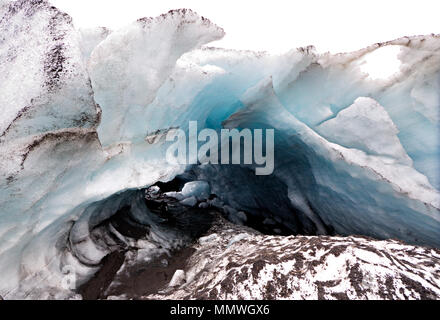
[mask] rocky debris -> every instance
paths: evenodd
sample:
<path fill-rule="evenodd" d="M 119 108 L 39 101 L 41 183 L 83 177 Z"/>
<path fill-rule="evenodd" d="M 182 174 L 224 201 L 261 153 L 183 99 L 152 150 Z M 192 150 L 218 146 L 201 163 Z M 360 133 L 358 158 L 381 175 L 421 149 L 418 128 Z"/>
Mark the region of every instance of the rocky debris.
<path fill-rule="evenodd" d="M 181 193 L 185 198 L 188 197 L 195 196 L 200 201 L 205 200 L 209 198 L 211 192 L 209 184 L 205 181 L 192 181 L 187 183 L 186 183 L 182 189 Z"/>
<path fill-rule="evenodd" d="M 192 246 L 194 253 L 187 261 L 185 269 L 187 282 L 178 288 L 171 288 L 155 294 L 143 295 L 142 299 L 376 299 L 440 299 L 440 250 L 409 245 L 396 240 L 379 240 L 358 236 L 343 237 L 315 236 L 269 236 L 256 233 L 243 226 L 234 225 L 222 220 L 216 223 L 209 233 Z"/>
<path fill-rule="evenodd" d="M 146 193 L 146 198 L 154 199 L 159 197 L 160 193 L 160 188 L 157 186 L 152 186 L 147 189 L 146 188 L 145 195 Z"/>
<path fill-rule="evenodd" d="M 193 196 L 192 196 L 188 198 L 186 198 L 180 201 L 180 203 L 186 206 L 194 207 L 197 203 L 197 199 Z"/>
<path fill-rule="evenodd" d="M 109 217 L 92 216 L 89 223 L 90 231 L 89 245 L 84 255 L 77 244 L 81 245 L 82 241 L 74 241 L 73 249 L 84 260 L 91 248 L 99 249 L 103 258 L 92 262 L 100 269 L 93 276 L 80 286 L 78 291 L 84 299 L 103 299 L 109 296 L 118 296 L 122 294 L 129 298 L 137 297 L 142 294 L 155 292 L 168 284 L 177 270 L 182 270 L 186 259 L 194 251 L 189 246 L 209 229 L 216 213 L 209 209 L 200 208 L 195 206 L 197 202 L 196 197 L 192 196 L 181 201 L 175 198 L 165 195 L 159 186 L 151 186 L 145 190 L 129 191 L 119 196 L 115 196 L 111 205 L 101 204 L 104 208 L 115 204 L 121 208 Z M 180 278 L 175 278 L 172 283 L 180 284 Z M 163 185 L 164 191 L 168 188 Z M 145 275 L 142 270 L 147 270 Z"/>
<path fill-rule="evenodd" d="M 117 252 L 105 257 L 99 272 L 82 289 L 81 293 L 85 299 L 212 299 L 228 300 L 239 299 L 440 299 L 440 250 L 431 248 L 409 245 L 396 240 L 380 240 L 359 236 L 285 236 L 265 235 L 250 227 L 228 221 L 226 212 L 210 205 L 205 209 L 198 206 L 188 207 L 175 198 L 167 196 L 157 185 L 145 190 L 145 200 L 149 209 L 162 219 L 162 223 L 178 230 L 185 230 L 192 241 L 182 242 L 177 249 L 159 251 L 154 255 L 150 254 L 148 244 L 125 248 L 125 253 Z M 141 226 L 136 234 L 126 232 L 133 223 L 122 211 L 109 222 L 126 237 L 140 237 L 149 229 Z M 277 226 L 275 221 L 266 219 L 262 225 Z M 210 218 L 204 222 L 194 223 L 194 219 Z M 138 239 L 138 243 L 146 240 Z M 230 207 L 225 210 L 233 211 Z"/>
<path fill-rule="evenodd" d="M 206 209 L 218 211 L 228 220 L 235 224 L 242 225 L 247 225 L 265 234 L 276 234 L 289 235 L 295 233 L 285 226 L 281 220 L 277 221 L 264 216 L 249 216 L 249 214 L 241 210 L 239 210 L 224 202 L 216 195 L 211 193 L 211 188 L 207 182 L 199 180 L 181 183 L 184 186 L 178 186 L 181 191 L 169 190 L 166 188 L 162 191 L 158 185 L 149 187 L 146 191 L 146 197 L 153 199 L 167 199 L 166 202 L 173 201 L 172 199 L 178 200 L 180 204 L 189 207 L 196 207 L 202 209 Z"/>
<path fill-rule="evenodd" d="M 157 293 L 172 289 L 173 287 L 183 285 L 187 279 L 185 271 L 186 265 L 189 258 L 196 251 L 191 246 L 172 252 L 169 254 L 165 253 L 152 260 L 144 261 L 141 259 L 137 259 L 135 254 L 134 258 L 127 255 L 124 263 L 116 274 L 110 278 L 110 285 L 102 289 L 99 295 L 98 299 L 115 299 L 119 298 L 124 300 L 133 299 L 139 299 L 143 296 Z"/>
<path fill-rule="evenodd" d="M 176 270 L 169 284 L 169 287 L 177 287 L 185 283 L 186 279 L 185 271 L 178 269 L 180 270 Z"/>
<path fill-rule="evenodd" d="M 243 225 L 246 223 L 247 219 L 247 218 L 246 214 L 242 211 L 237 211 L 232 213 L 228 216 L 229 220 L 237 224 L 241 224 Z"/>

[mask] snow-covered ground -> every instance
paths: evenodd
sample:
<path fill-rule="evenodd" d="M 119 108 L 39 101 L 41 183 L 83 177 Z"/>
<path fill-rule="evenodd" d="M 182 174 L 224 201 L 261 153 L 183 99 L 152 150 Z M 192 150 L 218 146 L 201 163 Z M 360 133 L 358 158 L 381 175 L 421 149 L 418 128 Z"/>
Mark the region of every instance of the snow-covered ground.
<path fill-rule="evenodd" d="M 196 251 L 188 260 L 184 270 L 178 271 L 179 276 L 185 278 L 179 286 L 168 285 L 158 294 L 142 296 L 144 299 L 286 299 L 440 299 L 440 250 L 407 245 L 397 240 L 386 240 L 380 241 L 364 237 L 292 236 L 286 237 L 261 235 L 238 226 L 223 222 L 217 225 L 193 247 Z"/>

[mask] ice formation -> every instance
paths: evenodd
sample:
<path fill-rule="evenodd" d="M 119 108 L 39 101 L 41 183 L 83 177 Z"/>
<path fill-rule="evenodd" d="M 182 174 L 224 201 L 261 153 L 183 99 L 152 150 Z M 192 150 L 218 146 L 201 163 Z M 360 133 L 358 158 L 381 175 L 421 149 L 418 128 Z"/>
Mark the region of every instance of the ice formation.
<path fill-rule="evenodd" d="M 58 297 L 75 297 L 74 291 L 60 288 L 64 266 L 74 265 L 83 282 L 95 272 L 102 258 L 112 251 L 112 246 L 102 246 L 93 230 L 128 206 L 132 220 L 160 226 L 144 207 L 141 190 L 160 181 L 167 182 L 182 174 L 190 181 L 205 181 L 185 188 L 183 198 L 206 198 L 206 184 L 218 198 L 209 200 L 211 205 L 223 206 L 238 220 L 243 212 L 277 221 L 295 233 L 348 235 L 361 234 L 381 239 L 396 238 L 416 244 L 440 247 L 439 147 L 440 39 L 438 35 L 407 37 L 371 46 L 356 52 L 339 54 L 319 54 L 311 47 L 296 49 L 280 55 L 213 48 L 204 45 L 223 36 L 221 28 L 190 10 L 175 10 L 156 18 L 142 18 L 119 30 L 76 30 L 69 16 L 42 0 L 2 0 L 0 4 L 0 104 L 2 112 L 0 123 L 0 295 L 6 298 Z M 275 172 L 270 176 L 256 177 L 251 166 L 197 166 L 171 165 L 165 161 L 166 141 L 162 138 L 173 128 L 187 129 L 193 119 L 206 128 L 275 128 Z M 400 69 L 386 78 L 369 77 L 364 68 L 370 54 L 387 47 L 399 48 Z M 135 244 L 146 252 L 161 250 L 156 246 L 158 239 L 171 249 L 186 239 L 186 235 L 154 226 L 147 242 Z"/>

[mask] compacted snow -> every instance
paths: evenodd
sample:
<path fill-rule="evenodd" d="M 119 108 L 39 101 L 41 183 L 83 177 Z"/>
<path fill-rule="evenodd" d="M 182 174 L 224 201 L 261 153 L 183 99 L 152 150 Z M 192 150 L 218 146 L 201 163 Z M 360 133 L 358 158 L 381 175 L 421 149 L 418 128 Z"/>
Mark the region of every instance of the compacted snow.
<path fill-rule="evenodd" d="M 243 224 L 259 219 L 275 223 L 295 234 L 314 234 L 363 235 L 383 239 L 395 238 L 412 244 L 440 247 L 439 113 L 440 97 L 440 39 L 438 35 L 408 37 L 374 45 L 355 52 L 334 55 L 317 53 L 313 47 L 294 49 L 278 56 L 260 52 L 238 51 L 207 47 L 207 43 L 221 38 L 225 32 L 209 20 L 188 9 L 174 10 L 155 18 L 142 18 L 119 30 L 76 30 L 70 17 L 43 0 L 2 0 L 0 4 L 0 219 L 0 295 L 5 298 L 77 298 L 74 290 L 60 288 L 68 266 L 73 268 L 80 282 L 86 282 L 99 268 L 101 260 L 121 243 L 102 244 L 94 230 L 116 215 L 131 214 L 140 226 L 160 224 L 160 220 L 145 207 L 142 189 L 183 175 L 189 184 L 169 191 L 188 208 L 199 206 L 223 208 L 230 220 Z M 244 128 L 275 128 L 275 169 L 272 175 L 256 177 L 253 165 L 216 165 L 188 166 L 167 163 L 165 156 L 169 143 L 164 139 L 167 133 L 177 128 L 187 131 L 189 121 L 198 121 L 199 129 Z M 357 239 L 321 238 L 322 246 L 343 242 L 343 254 L 354 265 L 362 259 L 382 261 L 400 243 L 372 242 L 373 252 L 357 251 L 348 245 Z M 387 47 L 397 48 L 398 71 L 383 78 L 367 74 L 369 57 Z M 151 250 L 174 249 L 188 242 L 188 236 L 158 227 L 149 233 L 148 239 L 137 247 Z M 396 280 L 403 290 L 390 293 L 393 297 L 422 297 L 422 293 L 405 288 L 405 277 Z M 268 238 L 277 245 L 295 248 L 309 238 Z M 314 287 L 302 295 L 289 292 L 289 297 L 331 296 L 325 286 L 319 290 Z M 438 295 L 438 278 L 425 280 L 426 296 Z M 312 281 L 333 281 L 332 274 L 322 271 Z M 427 270 L 417 256 L 413 268 L 420 268 L 419 277 Z M 374 274 L 385 282 L 394 268 Z M 257 254 L 260 242 L 265 240 L 259 236 L 251 250 Z M 354 286 L 346 295 L 350 298 L 360 295 Z M 265 263 L 260 274 L 274 272 Z M 371 297 L 380 295 L 381 287 L 374 287 Z M 414 247 L 422 253 L 429 256 L 429 249 Z M 281 270 L 287 270 L 294 260 L 288 260 Z M 348 288 L 344 281 L 334 285 Z M 236 240 L 234 246 L 249 240 Z M 371 240 L 360 240 L 365 247 Z"/>

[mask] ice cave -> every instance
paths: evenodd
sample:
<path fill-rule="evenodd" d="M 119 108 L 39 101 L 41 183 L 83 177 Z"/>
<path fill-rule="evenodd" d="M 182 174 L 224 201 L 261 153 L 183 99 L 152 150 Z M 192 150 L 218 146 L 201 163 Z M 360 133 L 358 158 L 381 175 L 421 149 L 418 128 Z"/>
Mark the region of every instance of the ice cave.
<path fill-rule="evenodd" d="M 208 44 L 225 36 L 222 28 L 189 9 L 174 10 L 154 18 L 142 18 L 120 29 L 76 29 L 70 16 L 43 0 L 0 0 L 0 245 L 0 296 L 4 299 L 60 299 L 149 297 L 247 299 L 272 297 L 303 298 L 355 297 L 440 298 L 440 150 L 439 146 L 440 74 L 440 35 L 409 36 L 346 53 L 334 54 L 317 52 L 314 47 L 296 48 L 282 54 L 212 48 Z M 166 161 L 167 133 L 176 128 L 189 133 L 189 121 L 196 121 L 201 129 L 274 129 L 274 169 L 272 175 L 255 175 L 255 164 L 171 164 Z M 127 286 L 131 274 L 142 262 L 152 270 L 164 267 L 164 281 L 156 283 L 150 273 L 137 283 L 144 287 Z M 390 57 L 390 70 L 374 71 L 375 55 Z M 325 262 L 333 261 L 335 267 L 327 272 L 321 271 Z M 180 258 L 189 260 L 189 267 L 179 265 Z M 360 273 L 362 280 L 360 285 L 352 280 Z M 68 281 L 73 269 L 75 286 Z M 291 276 L 293 268 L 303 276 Z"/>

